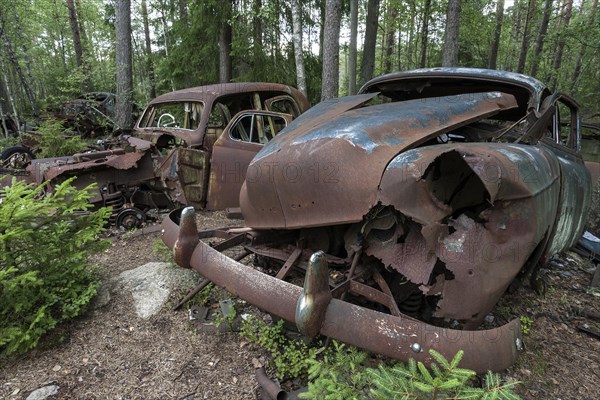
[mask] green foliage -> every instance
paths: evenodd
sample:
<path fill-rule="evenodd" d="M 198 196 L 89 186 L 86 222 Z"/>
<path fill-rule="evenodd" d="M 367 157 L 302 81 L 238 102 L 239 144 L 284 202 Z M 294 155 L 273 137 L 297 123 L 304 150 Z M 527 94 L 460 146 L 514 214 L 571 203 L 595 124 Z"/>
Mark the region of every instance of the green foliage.
<path fill-rule="evenodd" d="M 327 400 L 339 400 L 360 399 L 368 397 L 369 377 L 364 364 L 367 357 L 366 353 L 360 351 L 353 347 L 347 348 L 343 344 L 332 341 L 333 347 L 326 350 L 321 360 L 311 359 L 307 360 L 310 365 L 308 391 L 299 395 L 299 397 L 304 399 Z"/>
<path fill-rule="evenodd" d="M 392 367 L 380 365 L 377 369 L 369 369 L 368 373 L 374 386 L 371 390 L 372 395 L 377 399 L 418 400 L 453 399 L 497 399 L 508 400 L 521 398 L 511 390 L 518 382 L 503 383 L 498 375 L 490 372 L 486 375 L 484 384 L 482 388 L 471 387 L 471 381 L 476 372 L 466 369 L 459 368 L 458 365 L 463 356 L 463 351 L 459 351 L 450 362 L 439 353 L 434 350 L 428 351 L 436 362 L 431 363 L 430 371 L 426 368 L 422 362 L 416 362 L 411 359 L 407 365 L 399 363 Z"/>
<path fill-rule="evenodd" d="M 80 314 L 96 292 L 98 281 L 96 274 L 88 265 L 87 258 L 90 253 L 105 248 L 106 241 L 98 239 L 98 234 L 102 231 L 110 212 L 107 208 L 88 213 L 91 186 L 81 192 L 70 185 L 71 180 L 66 181 L 56 187 L 54 193 L 44 195 L 42 186 L 35 187 L 13 180 L 12 185 L 2 189 L 0 207 L 0 355 L 26 351 L 36 346 L 43 335 L 60 323 Z"/>
<path fill-rule="evenodd" d="M 57 157 L 74 154 L 83 150 L 86 148 L 86 143 L 82 140 L 80 136 L 69 136 L 69 131 L 63 127 L 62 121 L 53 119 L 47 119 L 38 128 L 39 135 L 30 135 L 33 139 L 37 141 L 40 154 L 40 158 Z"/>
<path fill-rule="evenodd" d="M 167 262 L 173 263 L 173 253 L 171 249 L 167 246 L 164 243 L 161 239 L 156 239 L 153 245 L 152 250 L 152 254 L 162 261 Z"/>
<path fill-rule="evenodd" d="M 270 354 L 276 370 L 276 375 L 278 379 L 294 378 L 306 374 L 311 366 L 310 360 L 314 360 L 317 354 L 317 349 L 309 347 L 304 341 L 288 339 L 284 333 L 284 321 L 280 320 L 271 326 L 269 326 L 261 320 L 255 317 L 251 316 L 245 321 L 243 321 L 241 334 L 252 343 L 256 344 L 264 348 Z"/>
<path fill-rule="evenodd" d="M 6 148 L 11 147 L 18 144 L 19 142 L 19 138 L 17 137 L 10 136 L 6 137 L 0 137 L 0 151 L 1 151 Z M 0 130 L 2 129 L 0 125 Z"/>
<path fill-rule="evenodd" d="M 225 322 L 229 328 L 229 329 L 233 331 L 233 327 L 234 321 L 237 315 L 233 302 L 231 306 L 228 310 L 228 312 L 225 316 L 220 310 L 214 313 L 215 319 L 215 323 L 214 321 L 215 326 L 220 327 Z"/>
<path fill-rule="evenodd" d="M 520 316 L 519 319 L 520 319 L 522 332 L 526 335 L 530 333 L 533 322 L 533 320 L 526 316 Z"/>

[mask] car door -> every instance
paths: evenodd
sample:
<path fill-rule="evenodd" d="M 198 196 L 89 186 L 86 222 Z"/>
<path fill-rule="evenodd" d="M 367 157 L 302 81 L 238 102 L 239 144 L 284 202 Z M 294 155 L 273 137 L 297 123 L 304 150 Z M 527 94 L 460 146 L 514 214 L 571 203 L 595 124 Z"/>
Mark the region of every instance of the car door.
<path fill-rule="evenodd" d="M 275 137 L 292 119 L 292 115 L 265 111 L 242 111 L 236 115 L 227 126 L 218 140 L 214 143 L 210 163 L 210 178 L 208 184 L 208 195 L 206 208 L 210 210 L 221 210 L 239 206 L 239 193 L 246 176 L 249 163 L 268 141 Z"/>
<path fill-rule="evenodd" d="M 575 101 L 563 94 L 554 95 L 555 112 L 552 123 L 552 137 L 544 142 L 557 158 L 560 164 L 561 172 L 559 209 L 555 226 L 551 253 L 560 248 L 573 246 L 580 236 L 585 224 L 585 218 L 587 211 L 582 208 L 590 202 L 591 190 L 591 178 L 580 154 L 581 138 L 579 109 Z"/>

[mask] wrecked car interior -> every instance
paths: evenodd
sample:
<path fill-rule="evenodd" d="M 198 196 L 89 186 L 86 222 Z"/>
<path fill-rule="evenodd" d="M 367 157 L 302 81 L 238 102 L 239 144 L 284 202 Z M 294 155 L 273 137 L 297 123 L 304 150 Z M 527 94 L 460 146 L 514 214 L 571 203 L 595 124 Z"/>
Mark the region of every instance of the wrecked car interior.
<path fill-rule="evenodd" d="M 293 323 L 302 334 L 311 337 L 322 335 L 397 359 L 431 362 L 430 348 L 450 358 L 459 350 L 466 350 L 462 366 L 479 372 L 503 370 L 514 363 L 522 346 L 520 321 L 516 319 L 490 329 L 477 329 L 499 299 L 512 285 L 537 282 L 539 269 L 551 256 L 572 247 L 583 231 L 591 194 L 591 178 L 579 153 L 581 137 L 578 106 L 574 100 L 560 93 L 553 93 L 536 79 L 513 73 L 468 68 L 437 68 L 388 74 L 367 82 L 357 95 L 324 101 L 299 116 L 260 150 L 249 163 L 239 195 L 239 206 L 246 227 L 198 230 L 194 207 L 175 210 L 163 222 L 163 241 L 173 250 L 176 262 L 273 315 Z M 163 117 L 173 124 L 178 118 Z"/>
<path fill-rule="evenodd" d="M 285 85 L 265 83 L 231 83 L 185 89 L 164 94 L 151 101 L 130 134 L 123 134 L 98 142 L 96 150 L 49 159 L 28 159 L 24 168 L 6 170 L 11 174 L 2 177 L 1 185 L 9 185 L 13 177 L 37 184 L 47 182 L 48 190 L 65 180 L 76 176 L 73 185 L 80 190 L 95 182 L 97 190 L 91 202 L 96 207 L 110 207 L 113 211 L 110 223 L 124 229 L 138 228 L 158 210 L 172 209 L 182 205 L 191 205 L 200 209 L 222 210 L 228 207 L 238 207 L 239 192 L 250 160 L 259 150 L 292 120 L 308 108 L 308 100 L 294 88 Z"/>

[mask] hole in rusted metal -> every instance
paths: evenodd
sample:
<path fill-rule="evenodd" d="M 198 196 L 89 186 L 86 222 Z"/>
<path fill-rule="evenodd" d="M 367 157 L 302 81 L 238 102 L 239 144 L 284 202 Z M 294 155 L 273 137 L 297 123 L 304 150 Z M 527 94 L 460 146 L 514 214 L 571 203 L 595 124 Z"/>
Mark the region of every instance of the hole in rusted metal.
<path fill-rule="evenodd" d="M 457 151 L 449 151 L 436 158 L 428 167 L 423 176 L 429 190 L 437 199 L 448 205 L 452 208 L 452 213 L 451 217 L 455 218 L 464 213 L 479 222 L 484 222 L 479 219 L 479 214 L 486 209 L 490 207 L 490 196 L 480 178 L 474 172 L 469 165 Z"/>

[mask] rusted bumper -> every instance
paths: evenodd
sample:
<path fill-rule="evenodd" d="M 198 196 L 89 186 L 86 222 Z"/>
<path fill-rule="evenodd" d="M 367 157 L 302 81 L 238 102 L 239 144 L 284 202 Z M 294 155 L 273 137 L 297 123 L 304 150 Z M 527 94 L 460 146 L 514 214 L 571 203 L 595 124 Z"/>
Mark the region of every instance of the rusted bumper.
<path fill-rule="evenodd" d="M 440 328 L 414 319 L 403 314 L 399 317 L 382 313 L 333 298 L 329 300 L 323 318 L 319 321 L 321 334 L 386 356 L 405 361 L 411 358 L 429 364 L 432 360 L 428 350 L 433 348 L 450 359 L 458 350 L 464 350 L 465 354 L 461 366 L 480 372 L 502 370 L 513 364 L 522 345 L 520 321 L 514 320 L 500 327 L 488 330 L 469 331 Z M 193 207 L 172 211 L 162 224 L 163 230 L 162 241 L 174 251 L 176 262 L 183 267 L 189 266 L 208 279 L 244 300 L 272 314 L 297 324 L 297 304 L 305 295 L 303 288 L 268 275 L 233 260 L 199 240 Z"/>

